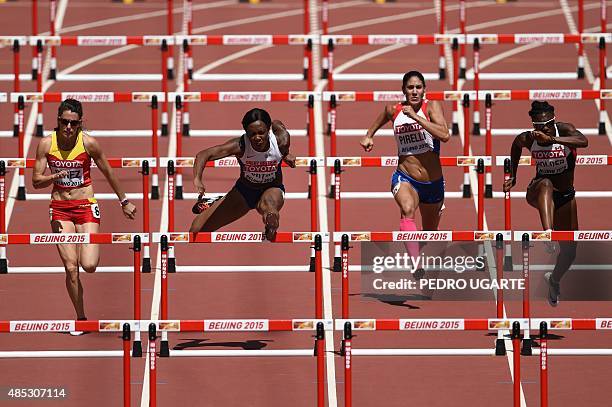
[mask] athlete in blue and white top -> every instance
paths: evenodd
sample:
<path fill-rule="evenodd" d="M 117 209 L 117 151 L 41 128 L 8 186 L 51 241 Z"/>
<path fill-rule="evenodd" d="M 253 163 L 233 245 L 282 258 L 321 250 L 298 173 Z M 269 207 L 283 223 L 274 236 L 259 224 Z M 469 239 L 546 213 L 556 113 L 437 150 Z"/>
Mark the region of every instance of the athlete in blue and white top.
<path fill-rule="evenodd" d="M 279 226 L 279 212 L 283 205 L 285 188 L 282 181 L 281 162 L 285 162 L 291 167 L 295 167 L 295 157 L 289 153 L 290 136 L 283 123 L 277 120 L 272 121 L 266 110 L 256 108 L 247 112 L 242 121 L 245 134 L 220 145 L 203 150 L 198 153 L 194 165 L 194 184 L 200 195 L 200 201 L 205 193 L 205 188 L 202 177 L 206 162 L 236 155 L 240 165 L 240 177 L 227 195 L 213 203 L 210 207 L 198 214 L 192 224 L 190 232 L 214 231 L 240 218 L 252 209 L 256 209 L 261 214 L 265 227 L 265 238 L 273 241 Z"/>
<path fill-rule="evenodd" d="M 402 90 L 407 100 L 397 105 L 387 105 L 368 130 L 366 135 L 360 142 L 366 152 L 372 151 L 374 144 L 373 137 L 378 130 L 390 120 L 393 124 L 394 134 L 397 142 L 399 159 L 398 166 L 391 179 L 391 189 L 401 212 L 400 231 L 416 231 L 415 214 L 417 207 L 420 208 L 423 230 L 437 230 L 444 198 L 444 181 L 439 157 L 440 141 L 445 142 L 449 140 L 449 133 L 441 104 L 436 101 L 427 101 L 425 97 L 425 79 L 419 71 L 410 71 L 403 76 Z M 408 245 L 409 255 L 418 256 L 418 246 Z"/>
<path fill-rule="evenodd" d="M 540 219 L 544 230 L 578 230 L 577 211 L 573 181 L 576 157 L 576 149 L 588 147 L 588 139 L 572 124 L 555 121 L 554 107 L 546 102 L 534 101 L 529 112 L 534 130 L 521 133 L 515 139 L 511 148 L 511 176 L 504 184 L 504 192 L 509 192 L 516 183 L 516 176 L 520 157 L 523 148 L 530 150 L 532 158 L 535 162 L 536 174 L 527 188 L 526 198 L 528 203 L 539 211 Z M 557 304 L 560 290 L 559 285 L 562 276 L 568 270 L 576 255 L 576 242 L 563 242 L 559 245 L 561 249 L 553 272 L 545 275 L 549 288 L 548 302 L 553 306 Z"/>

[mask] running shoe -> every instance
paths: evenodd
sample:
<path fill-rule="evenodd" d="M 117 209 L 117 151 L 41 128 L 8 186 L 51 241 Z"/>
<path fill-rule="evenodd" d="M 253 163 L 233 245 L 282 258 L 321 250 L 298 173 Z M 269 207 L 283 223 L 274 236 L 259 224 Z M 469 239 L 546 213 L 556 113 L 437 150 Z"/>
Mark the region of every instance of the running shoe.
<path fill-rule="evenodd" d="M 544 278 L 548 286 L 548 294 L 547 299 L 549 303 L 552 307 L 556 307 L 558 305 L 560 294 L 560 284 L 554 281 L 552 277 L 552 272 L 548 272 L 544 274 Z"/>
<path fill-rule="evenodd" d="M 68 333 L 72 336 L 80 336 L 85 334 L 85 332 L 83 331 L 71 331 Z M 77 321 L 83 321 L 87 320 L 87 318 L 78 318 Z"/>
<path fill-rule="evenodd" d="M 198 197 L 197 201 L 192 208 L 192 212 L 197 215 L 203 212 L 209 208 L 217 201 L 223 198 L 223 196 L 207 197 L 202 194 L 201 193 Z"/>

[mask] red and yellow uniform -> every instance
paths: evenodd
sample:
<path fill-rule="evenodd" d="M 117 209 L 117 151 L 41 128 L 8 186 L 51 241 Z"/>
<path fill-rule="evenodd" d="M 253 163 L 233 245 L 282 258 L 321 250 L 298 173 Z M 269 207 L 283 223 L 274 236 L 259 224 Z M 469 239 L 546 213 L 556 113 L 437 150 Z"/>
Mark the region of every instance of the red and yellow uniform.
<path fill-rule="evenodd" d="M 48 165 L 52 173 L 67 172 L 66 176 L 54 180 L 54 189 L 61 190 L 67 190 L 85 187 L 91 184 L 90 170 L 91 164 L 91 158 L 84 146 L 82 130 L 77 136 L 77 140 L 72 150 L 61 150 L 58 145 L 56 132 L 51 133 L 51 145 L 50 150 L 46 155 Z M 100 211 L 96 199 L 92 198 L 77 200 L 51 200 L 50 211 L 50 215 L 51 221 L 57 220 L 70 221 L 75 224 L 94 223 L 100 223 Z"/>

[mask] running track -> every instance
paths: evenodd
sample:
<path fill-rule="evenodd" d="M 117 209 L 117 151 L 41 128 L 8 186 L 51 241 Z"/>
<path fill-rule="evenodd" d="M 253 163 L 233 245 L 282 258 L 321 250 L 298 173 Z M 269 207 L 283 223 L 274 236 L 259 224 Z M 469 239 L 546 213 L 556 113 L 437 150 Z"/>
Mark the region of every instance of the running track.
<path fill-rule="evenodd" d="M 355 357 L 354 406 L 389 405 L 511 405 L 513 373 L 506 357 L 488 358 L 456 357 Z M 159 405 L 315 405 L 315 358 L 250 359 L 175 359 L 158 360 Z M 313 314 L 313 276 L 305 273 L 273 272 L 265 273 L 178 273 L 170 278 L 170 318 L 310 318 Z M 71 396 L 60 405 L 120 405 L 120 361 L 109 359 L 67 360 L 40 359 L 4 360 L 0 382 L 12 386 L 66 386 Z M 197 5 L 194 14 L 194 34 L 291 34 L 302 26 L 301 1 L 273 1 L 251 6 L 222 1 Z M 165 3 L 151 1 L 125 6 L 113 2 L 69 1 L 60 26 L 67 35 L 125 35 L 164 34 L 165 20 L 162 13 Z M 365 1 L 334 2 L 330 15 L 330 34 L 432 33 L 437 25 L 433 2 L 400 2 L 379 6 Z M 468 33 L 569 32 L 568 18 L 558 1 L 518 2 L 502 6 L 490 1 L 469 1 Z M 2 275 L 0 306 L 2 320 L 73 318 L 61 275 L 53 274 L 21 275 Z M 566 357 L 551 359 L 550 405 L 604 405 L 611 395 L 606 378 L 610 362 L 608 358 Z M 246 54 L 242 47 L 199 47 L 194 50 L 195 70 L 201 73 L 296 73 L 301 71 L 301 47 L 272 47 Z M 307 265 L 309 252 L 305 246 L 183 246 L 176 249 L 178 266 L 243 265 Z M 492 302 L 404 302 L 400 306 L 360 297 L 359 276 L 353 273 L 351 316 L 375 318 L 487 318 L 495 311 Z M 336 72 L 401 72 L 409 69 L 436 72 L 438 49 L 433 46 L 393 49 L 381 54 L 380 47 L 338 47 L 335 57 Z M 82 61 L 83 66 L 73 73 L 158 73 L 159 55 L 154 48 L 131 49 L 107 58 L 95 58 L 108 49 L 67 47 L 59 49 L 59 73 Z M 310 334 L 281 333 L 196 335 L 183 333 L 170 337 L 172 345 L 194 349 L 279 349 L 311 347 L 314 341 Z M 91 319 L 127 318 L 131 313 L 131 275 L 127 273 L 82 275 L 87 313 Z M 490 347 L 493 338 L 480 332 L 445 332 L 443 336 L 425 332 L 362 332 L 354 338 L 353 347 Z M 576 51 L 573 45 L 526 48 L 490 64 L 482 72 L 573 72 L 576 67 Z M 1 350 L 65 349 L 119 349 L 119 340 L 109 335 L 91 334 L 76 338 L 65 335 L 1 335 Z M 343 230 L 397 230 L 397 210 L 392 200 L 344 200 Z M 89 129 L 143 129 L 149 126 L 148 110 L 140 105 L 86 104 L 86 122 Z M 191 105 L 192 129 L 236 129 L 248 104 L 209 104 Z M 47 201 L 16 201 L 10 213 L 9 233 L 48 232 Z M 610 303 L 563 301 L 557 309 L 550 309 L 540 298 L 533 302 L 532 316 L 577 317 L 606 316 Z M 48 82 L 48 91 L 159 91 L 158 82 Z M 387 191 L 391 169 L 353 169 L 345 172 L 343 191 Z M 476 229 L 476 213 L 473 199 L 448 199 L 440 230 Z M 482 81 L 481 89 L 592 89 L 590 80 Z M 383 107 L 381 103 L 344 103 L 338 109 L 338 128 L 366 128 Z M 305 90 L 304 82 L 195 82 L 191 90 Z M 554 102 L 560 120 L 573 122 L 579 128 L 594 128 L 598 112 L 593 102 Z M 29 247 L 10 247 L 9 255 L 13 266 L 60 266 L 55 247 L 37 247 L 36 256 Z M 527 127 L 528 102 L 500 102 L 494 106 L 494 128 Z M 29 1 L 0 4 L 1 13 L 12 17 L 0 27 L 1 35 L 28 35 L 20 21 L 29 21 Z M 587 197 L 578 201 L 581 229 L 612 229 L 610 217 L 594 216 L 606 201 Z M 147 139 L 104 138 L 102 142 L 108 157 L 149 155 Z M 609 342 L 609 333 L 568 332 L 551 341 L 551 347 L 605 347 Z M 309 202 L 291 200 L 283 208 L 281 230 L 307 230 Z M 328 351 L 328 405 L 343 405 L 342 359 Z M 610 189 L 605 167 L 578 167 L 575 181 L 579 191 Z M 140 219 L 130 222 L 123 220 L 114 201 L 102 201 L 103 231 L 140 231 Z M 305 110 L 297 103 L 261 104 L 292 129 L 305 128 Z M 523 358 L 522 387 L 526 406 L 539 403 L 537 358 Z M 513 229 L 540 230 L 536 212 L 520 199 L 513 199 Z M 133 361 L 132 404 L 148 405 L 146 366 L 143 359 Z M 339 274 L 327 274 L 325 281 L 325 318 L 340 316 Z M 157 317 L 159 302 L 153 274 L 143 276 L 143 317 Z M 232 169 L 207 169 L 208 191 L 223 192 L 230 188 L 237 172 Z M 130 265 L 131 253 L 124 247 L 105 246 L 101 260 L 102 266 Z M 398 82 L 336 82 L 336 90 L 397 90 Z M 485 209 L 488 228 L 503 229 L 503 201 L 489 200 Z M 308 176 L 300 169 L 285 171 L 288 192 L 305 192 Z M 167 229 L 167 209 L 160 200 L 151 202 L 152 231 Z M 317 104 L 317 155 L 329 154 L 328 140 L 322 135 L 326 106 Z M 606 136 L 591 136 L 586 154 L 611 154 L 610 133 Z M 191 201 L 177 202 L 176 230 L 186 230 L 191 221 Z M 356 137 L 341 137 L 337 155 L 363 155 Z M 189 155 L 222 139 L 184 138 L 184 155 Z M 333 230 L 333 205 L 321 199 L 320 230 Z M 140 178 L 132 170 L 119 170 L 125 191 L 140 191 Z M 459 191 L 463 176 L 461 169 L 446 168 L 447 191 Z M 226 230 L 260 230 L 260 219 L 252 213 Z M 392 138 L 378 137 L 373 155 L 393 155 Z M 586 1 L 585 28 L 599 28 L 598 10 Z M 462 155 L 463 146 L 458 136 L 442 147 L 444 156 Z M 511 137 L 494 137 L 494 155 L 508 155 Z M 482 63 L 512 48 L 486 45 L 481 52 Z M 449 33 L 458 26 L 457 8 L 449 1 L 447 20 Z M 291 145 L 295 155 L 307 156 L 306 139 L 295 137 Z M 12 105 L 0 104 L 0 115 L 7 130 L 12 120 Z M 10 51 L 0 48 L 1 73 L 10 73 Z M 521 166 L 517 190 L 524 190 L 531 176 L 530 169 Z M 161 137 L 160 155 L 173 156 L 177 146 Z M 1 138 L 0 149 L 13 157 L 17 140 Z M 43 107 L 46 131 L 52 127 L 54 104 Z M 587 46 L 588 61 L 597 75 L 597 49 Z M 428 90 L 450 90 L 449 82 L 429 81 Z M 473 154 L 484 154 L 484 138 L 473 138 Z M 94 181 L 97 193 L 111 191 L 98 173 Z M 21 71 L 29 72 L 29 49 L 23 49 Z M 520 304 L 507 303 L 508 316 L 520 316 Z M 33 157 L 37 139 L 27 139 L 28 157 Z M 494 190 L 498 191 L 503 174 L 495 167 Z M 150 257 L 159 272 L 159 257 L 155 245 Z M 533 273 L 537 292 L 543 293 L 540 274 Z M 40 21 L 47 21 L 47 3 L 41 3 Z M 328 266 L 333 252 L 324 247 L 324 265 Z M 11 92 L 11 82 L 2 82 L 0 92 Z M 186 192 L 192 192 L 191 177 L 185 175 Z M 32 82 L 22 82 L 22 91 L 33 91 Z M 570 286 L 577 276 L 569 274 L 563 286 Z M 131 17 L 117 24 L 109 19 L 121 16 Z M 180 28 L 181 12 L 175 13 L 175 26 Z M 358 250 L 350 252 L 354 265 L 358 260 Z M 450 124 L 451 104 L 444 106 Z M 323 196 L 327 181 L 317 191 Z M 325 82 L 318 83 L 317 90 L 324 90 Z"/>

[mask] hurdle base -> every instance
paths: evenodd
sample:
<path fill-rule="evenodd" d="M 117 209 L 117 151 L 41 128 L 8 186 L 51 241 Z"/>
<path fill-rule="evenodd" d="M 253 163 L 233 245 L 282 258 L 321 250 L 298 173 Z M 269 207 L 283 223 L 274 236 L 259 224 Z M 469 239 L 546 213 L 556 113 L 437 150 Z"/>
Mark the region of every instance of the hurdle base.
<path fill-rule="evenodd" d="M 307 199 L 310 199 L 308 200 L 312 199 L 311 192 L 312 189 L 310 183 L 308 186 L 307 195 Z"/>
<path fill-rule="evenodd" d="M 134 358 L 138 358 L 142 357 L 142 345 L 140 340 L 135 340 L 132 345 L 132 357 Z"/>
<path fill-rule="evenodd" d="M 17 198 L 15 199 L 22 201 L 26 200 L 26 195 L 25 186 L 19 186 L 18 189 L 17 194 Z"/>
<path fill-rule="evenodd" d="M 521 355 L 526 356 L 530 356 L 532 355 L 532 351 L 533 339 L 529 338 L 524 338 L 522 341 Z"/>
<path fill-rule="evenodd" d="M 166 124 L 162 124 L 161 127 L 161 136 L 168 136 L 168 125 Z"/>
<path fill-rule="evenodd" d="M 346 357 L 346 351 L 345 340 L 342 340 L 341 342 L 341 346 L 339 352 L 340 356 L 344 357 L 345 355 Z"/>
<path fill-rule="evenodd" d="M 513 265 L 512 256 L 505 256 L 504 259 L 504 263 L 503 267 L 504 271 L 513 271 Z"/>
<path fill-rule="evenodd" d="M 327 124 L 327 129 L 325 133 L 325 136 L 330 137 L 331 135 L 331 124 Z"/>
<path fill-rule="evenodd" d="M 32 81 L 36 81 L 38 78 L 38 70 L 36 69 L 32 69 L 31 74 Z"/>
<path fill-rule="evenodd" d="M 183 136 L 188 137 L 190 136 L 190 125 L 188 124 L 183 124 L 182 133 Z"/>
<path fill-rule="evenodd" d="M 584 79 L 585 77 L 585 72 L 584 67 L 578 67 L 577 70 L 577 78 L 580 79 Z"/>
<path fill-rule="evenodd" d="M 488 184 L 485 185 L 485 190 L 484 197 L 487 198 L 493 198 L 493 190 L 492 185 Z"/>
<path fill-rule="evenodd" d="M 307 80 L 308 78 L 308 68 L 304 68 L 303 71 L 303 80 Z"/>
<path fill-rule="evenodd" d="M 502 356 L 506 355 L 506 350 L 505 343 L 504 339 L 498 338 L 497 340 L 496 338 L 495 349 L 495 355 L 498 356 Z"/>
<path fill-rule="evenodd" d="M 49 78 L 47 79 L 52 80 L 56 80 L 57 78 L 56 71 L 55 69 L 51 69 L 49 73 Z"/>
<path fill-rule="evenodd" d="M 172 68 L 168 68 L 170 69 L 167 69 L 167 79 L 169 80 L 173 80 L 175 79 L 174 74 L 174 70 Z"/>
<path fill-rule="evenodd" d="M 333 268 L 333 272 L 341 272 L 342 270 L 342 259 L 339 257 L 334 257 Z"/>
<path fill-rule="evenodd" d="M 439 75 L 439 80 L 443 80 L 446 79 L 446 69 L 444 68 L 439 68 L 438 77 Z"/>
<path fill-rule="evenodd" d="M 169 345 L 167 339 L 166 341 L 162 340 L 160 343 L 160 347 L 159 356 L 162 357 L 169 357 Z"/>
<path fill-rule="evenodd" d="M 464 184 L 463 187 L 463 198 L 470 198 L 471 196 L 471 188 L 469 184 Z"/>
<path fill-rule="evenodd" d="M 472 131 L 472 135 L 476 136 L 480 136 L 481 135 L 480 130 L 480 123 L 478 122 L 474 122 Z"/>
<path fill-rule="evenodd" d="M 454 136 L 458 136 L 459 134 L 459 128 L 458 123 L 453 123 L 452 126 L 452 135 Z"/>
<path fill-rule="evenodd" d="M 327 197 L 331 199 L 335 198 L 335 194 L 336 186 L 334 185 L 330 185 L 330 189 Z"/>
<path fill-rule="evenodd" d="M 329 72 L 328 68 L 326 68 L 322 70 L 321 80 L 322 79 L 328 79 L 329 75 L 328 72 Z"/>
<path fill-rule="evenodd" d="M 461 67 L 459 71 L 458 78 L 461 79 L 466 79 L 466 69 L 462 67 Z"/>
<path fill-rule="evenodd" d="M 193 80 L 193 69 L 188 69 L 188 78 L 189 80 Z"/>
<path fill-rule="evenodd" d="M 169 257 L 168 260 L 168 273 L 176 273 L 176 259 L 173 257 Z"/>
<path fill-rule="evenodd" d="M 142 263 L 142 268 L 141 272 L 144 273 L 150 273 L 151 271 L 151 259 L 147 257 L 144 257 Z"/>
<path fill-rule="evenodd" d="M 8 272 L 8 262 L 6 258 L 2 258 L 1 260 L 0 258 L 0 274 L 7 274 Z"/>
<path fill-rule="evenodd" d="M 36 131 L 35 133 L 36 137 L 41 137 L 41 139 L 44 135 L 43 126 L 42 124 L 37 124 L 36 127 Z"/>
<path fill-rule="evenodd" d="M 605 135 L 606 133 L 606 129 L 605 122 L 600 122 L 598 128 L 598 134 L 601 135 Z"/>
<path fill-rule="evenodd" d="M 155 185 L 156 186 L 152 186 L 151 193 L 151 199 L 157 200 L 160 198 L 159 191 L 159 186 Z"/>
<path fill-rule="evenodd" d="M 183 188 L 181 185 L 177 185 L 175 191 L 175 199 L 178 200 L 183 200 Z"/>
<path fill-rule="evenodd" d="M 19 125 L 14 125 L 13 130 L 13 137 L 18 137 L 19 135 Z"/>
<path fill-rule="evenodd" d="M 315 257 L 310 257 L 309 272 L 315 272 Z"/>

